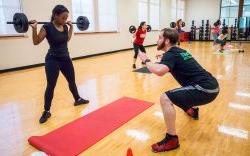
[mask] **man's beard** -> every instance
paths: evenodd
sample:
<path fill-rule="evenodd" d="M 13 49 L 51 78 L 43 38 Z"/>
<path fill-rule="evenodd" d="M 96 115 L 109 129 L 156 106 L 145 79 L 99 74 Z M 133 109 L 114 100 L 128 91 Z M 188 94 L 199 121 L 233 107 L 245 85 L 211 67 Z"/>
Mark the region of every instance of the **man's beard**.
<path fill-rule="evenodd" d="M 166 39 L 163 39 L 165 40 L 161 43 L 162 44 L 157 46 L 157 50 L 161 50 L 164 49 L 165 45 L 165 43 Z"/>

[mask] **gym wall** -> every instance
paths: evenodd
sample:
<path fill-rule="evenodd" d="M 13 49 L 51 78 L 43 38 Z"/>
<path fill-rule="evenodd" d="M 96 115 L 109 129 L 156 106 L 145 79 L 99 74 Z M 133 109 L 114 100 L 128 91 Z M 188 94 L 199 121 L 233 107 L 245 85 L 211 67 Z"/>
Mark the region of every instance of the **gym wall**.
<path fill-rule="evenodd" d="M 118 0 L 118 21 L 119 33 L 103 33 L 81 34 L 75 34 L 72 39 L 69 43 L 69 48 L 70 54 L 72 58 L 77 57 L 88 55 L 123 49 L 132 48 L 132 35 L 128 31 L 129 25 L 138 25 L 137 15 L 138 13 L 138 9 L 137 0 Z M 47 52 L 48 44 L 46 40 L 38 46 L 34 46 L 32 43 L 31 28 L 27 33 L 26 37 L 0 37 L 0 70 L 32 65 L 42 63 L 44 63 L 44 58 Z M 57 4 L 64 4 L 72 13 L 71 0 L 43 0 L 39 1 L 29 0 L 23 0 L 23 12 L 27 15 L 28 19 L 35 19 L 38 21 L 49 21 L 53 7 Z M 161 28 L 168 27 L 170 22 L 170 4 L 171 0 L 161 0 L 161 8 L 160 12 Z M 156 44 L 158 37 L 159 31 L 151 31 L 148 35 L 145 41 L 145 45 L 149 45 Z M 40 29 L 40 26 L 37 27 Z"/>
<path fill-rule="evenodd" d="M 186 0 L 186 4 L 185 9 L 186 11 L 185 16 L 185 20 L 186 26 L 184 30 L 186 31 L 190 31 L 192 23 L 192 19 L 193 20 L 195 21 L 195 25 L 196 27 L 200 27 L 201 25 L 201 21 L 204 20 L 205 20 L 205 24 L 207 19 L 208 21 L 209 19 L 211 27 L 215 21 L 219 19 L 220 11 L 220 6 L 221 0 Z"/>

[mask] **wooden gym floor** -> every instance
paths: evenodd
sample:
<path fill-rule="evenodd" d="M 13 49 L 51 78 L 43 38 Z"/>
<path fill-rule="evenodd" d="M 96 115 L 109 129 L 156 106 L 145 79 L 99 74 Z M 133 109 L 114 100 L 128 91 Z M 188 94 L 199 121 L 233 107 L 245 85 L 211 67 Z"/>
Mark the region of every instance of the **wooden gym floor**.
<path fill-rule="evenodd" d="M 200 107 L 200 120 L 195 121 L 186 116 L 184 112 L 177 108 L 177 132 L 179 136 L 181 145 L 179 149 L 167 153 L 159 154 L 152 153 L 150 145 L 162 139 L 165 133 L 165 127 L 159 103 L 159 97 L 164 91 L 178 87 L 176 81 L 168 74 L 163 77 L 158 77 L 151 74 L 140 74 L 132 72 L 131 64 L 132 62 L 132 50 L 128 51 L 85 59 L 74 61 L 77 83 L 80 95 L 87 98 L 91 101 L 89 105 L 77 107 L 73 107 L 73 99 L 69 91 L 66 80 L 60 75 L 56 88 L 51 112 L 52 116 L 46 124 L 40 125 L 38 121 L 43 109 L 43 96 L 46 83 L 45 78 L 44 67 L 40 67 L 26 70 L 1 74 L 0 79 L 0 152 L 0 156 L 18 156 L 23 155 L 28 156 L 37 153 L 36 149 L 28 145 L 27 139 L 32 135 L 41 135 L 49 132 L 67 123 L 107 104 L 123 96 L 127 96 L 154 102 L 156 104 L 130 121 L 82 153 L 83 156 L 125 156 L 128 148 L 132 148 L 134 156 L 155 156 L 160 155 L 183 156 L 250 156 L 250 150 L 250 71 L 250 44 L 243 44 L 246 53 L 229 52 L 223 55 L 213 54 L 212 43 L 206 42 L 194 42 L 190 44 L 186 43 L 182 43 L 182 47 L 190 50 L 194 57 L 209 71 L 219 80 L 221 91 L 219 96 L 213 103 Z M 156 47 L 151 47 L 147 49 L 148 54 L 153 58 L 156 52 Z M 138 61 L 138 66 L 141 66 Z"/>

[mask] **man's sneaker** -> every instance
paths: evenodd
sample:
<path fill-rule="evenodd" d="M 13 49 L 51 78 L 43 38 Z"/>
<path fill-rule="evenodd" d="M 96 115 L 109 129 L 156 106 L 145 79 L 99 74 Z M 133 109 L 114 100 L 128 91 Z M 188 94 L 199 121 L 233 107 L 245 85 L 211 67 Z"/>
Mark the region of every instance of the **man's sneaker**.
<path fill-rule="evenodd" d="M 136 65 L 134 63 L 133 65 L 133 69 L 136 69 Z"/>
<path fill-rule="evenodd" d="M 178 137 L 177 135 L 171 136 L 173 135 L 166 134 L 166 137 L 161 141 L 157 143 L 152 145 L 151 148 L 152 146 L 152 151 L 156 153 L 161 152 L 163 152 L 173 150 L 179 147 L 180 146 L 179 144 Z"/>
<path fill-rule="evenodd" d="M 48 119 L 49 118 L 51 117 L 51 113 L 48 111 L 44 111 L 39 121 L 41 124 L 46 122 Z"/>
<path fill-rule="evenodd" d="M 199 118 L 199 108 L 191 108 L 187 110 L 186 113 L 195 120 L 198 120 Z"/>
<path fill-rule="evenodd" d="M 76 102 L 75 100 L 74 106 L 76 106 L 84 104 L 88 104 L 89 102 L 89 100 L 86 100 L 82 98 L 79 98 Z"/>

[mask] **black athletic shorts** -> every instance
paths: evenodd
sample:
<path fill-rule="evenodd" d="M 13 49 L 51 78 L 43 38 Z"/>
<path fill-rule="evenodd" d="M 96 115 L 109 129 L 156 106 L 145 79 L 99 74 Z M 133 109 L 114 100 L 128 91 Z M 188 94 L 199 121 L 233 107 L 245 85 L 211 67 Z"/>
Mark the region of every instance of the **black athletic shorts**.
<path fill-rule="evenodd" d="M 222 45 L 220 46 L 225 46 L 226 44 L 226 40 L 224 40 L 216 39 L 215 41 L 216 43 Z"/>
<path fill-rule="evenodd" d="M 179 88 L 172 90 L 166 92 L 166 94 L 171 101 L 172 103 L 186 111 L 190 108 L 194 106 L 197 106 L 207 104 L 213 101 L 217 96 L 219 92 L 219 88 L 213 89 L 205 89 L 198 85 L 189 85 L 191 86 L 187 86 Z"/>

